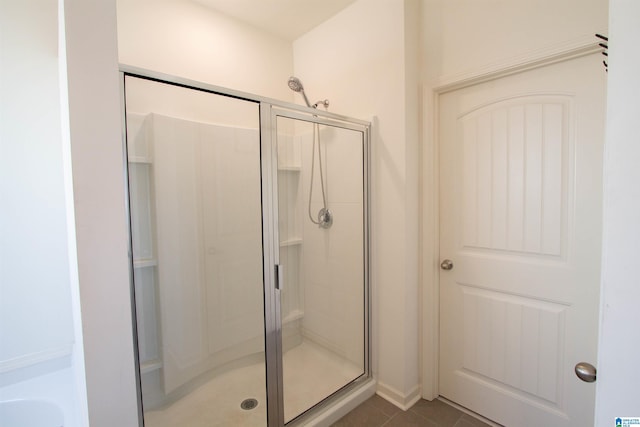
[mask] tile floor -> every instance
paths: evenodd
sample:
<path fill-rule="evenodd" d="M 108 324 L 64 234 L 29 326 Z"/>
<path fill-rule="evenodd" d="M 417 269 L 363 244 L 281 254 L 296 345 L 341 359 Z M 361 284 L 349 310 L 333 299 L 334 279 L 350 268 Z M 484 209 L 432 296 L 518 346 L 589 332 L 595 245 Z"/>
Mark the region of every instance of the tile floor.
<path fill-rule="evenodd" d="M 489 427 L 489 425 L 458 410 L 438 400 L 431 401 L 421 400 L 408 410 L 403 411 L 376 395 L 366 401 L 337 422 L 331 427 L 404 427 L 415 426 L 438 427 Z"/>

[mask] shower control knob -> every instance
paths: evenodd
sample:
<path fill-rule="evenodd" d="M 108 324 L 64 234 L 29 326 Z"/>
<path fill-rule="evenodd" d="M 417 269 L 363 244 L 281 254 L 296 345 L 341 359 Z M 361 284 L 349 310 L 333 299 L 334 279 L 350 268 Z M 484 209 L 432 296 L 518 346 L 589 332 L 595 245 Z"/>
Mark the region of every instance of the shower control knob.
<path fill-rule="evenodd" d="M 452 270 L 454 265 L 452 261 L 448 259 L 446 259 L 442 261 L 440 265 L 441 269 L 446 270 Z"/>

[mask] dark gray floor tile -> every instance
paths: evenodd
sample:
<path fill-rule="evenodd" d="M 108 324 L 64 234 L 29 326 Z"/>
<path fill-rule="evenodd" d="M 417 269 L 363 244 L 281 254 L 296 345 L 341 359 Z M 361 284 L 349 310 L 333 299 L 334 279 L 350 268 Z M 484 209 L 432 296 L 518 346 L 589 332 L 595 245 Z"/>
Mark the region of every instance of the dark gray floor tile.
<path fill-rule="evenodd" d="M 454 427 L 475 427 L 476 425 L 465 419 L 461 418 L 455 425 Z"/>
<path fill-rule="evenodd" d="M 463 420 L 468 424 L 464 424 L 464 426 L 471 425 L 469 426 L 478 427 L 490 427 L 489 425 L 482 421 L 467 414 L 463 414 L 461 420 Z"/>
<path fill-rule="evenodd" d="M 362 404 L 356 408 L 345 416 L 332 425 L 332 427 L 380 427 L 390 419 L 385 413 L 373 405 L 366 404 Z"/>
<path fill-rule="evenodd" d="M 423 417 L 436 423 L 440 427 L 454 427 L 464 414 L 464 413 L 438 400 L 429 401 L 422 399 L 415 404 L 410 410 Z"/>
<path fill-rule="evenodd" d="M 334 427 L 410 427 L 414 426 L 435 427 L 490 427 L 489 425 L 439 400 L 429 401 L 421 400 L 406 412 L 403 411 L 379 396 L 375 395 L 331 426 Z"/>
<path fill-rule="evenodd" d="M 401 409 L 386 400 L 378 395 L 374 395 L 374 396 L 367 400 L 365 404 L 371 405 L 379 409 L 385 414 L 390 417 L 402 411 Z"/>
<path fill-rule="evenodd" d="M 388 422 L 383 425 L 385 427 L 437 427 L 439 426 L 437 424 L 411 411 L 407 411 L 405 412 L 400 412 L 393 416 Z"/>

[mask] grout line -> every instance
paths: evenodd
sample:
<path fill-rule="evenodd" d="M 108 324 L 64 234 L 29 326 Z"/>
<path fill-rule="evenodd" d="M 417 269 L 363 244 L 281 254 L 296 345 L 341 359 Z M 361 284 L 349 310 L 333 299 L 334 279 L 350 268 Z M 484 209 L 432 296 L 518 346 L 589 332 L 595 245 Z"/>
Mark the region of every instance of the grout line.
<path fill-rule="evenodd" d="M 496 423 L 491 420 L 486 418 L 481 415 L 470 410 L 460 405 L 441 396 L 436 399 L 460 411 L 464 414 L 466 414 L 478 420 L 483 422 L 491 427 L 504 427 L 501 425 Z"/>
<path fill-rule="evenodd" d="M 413 411 L 413 407 L 409 409 L 413 412 L 413 413 L 430 422 L 435 425 L 440 426 L 441 424 L 439 421 L 432 419 L 426 417 L 415 411 Z M 453 422 L 452 427 L 455 427 L 463 417 L 466 414 L 457 408 L 454 409 L 457 409 L 460 413 L 457 419 Z M 441 399 L 436 399 L 439 400 Z"/>
<path fill-rule="evenodd" d="M 397 412 L 397 413 L 391 416 L 388 416 L 388 419 L 380 426 L 383 427 L 389 423 L 394 417 L 400 413 L 402 412 Z M 386 414 L 385 415 L 386 417 Z"/>

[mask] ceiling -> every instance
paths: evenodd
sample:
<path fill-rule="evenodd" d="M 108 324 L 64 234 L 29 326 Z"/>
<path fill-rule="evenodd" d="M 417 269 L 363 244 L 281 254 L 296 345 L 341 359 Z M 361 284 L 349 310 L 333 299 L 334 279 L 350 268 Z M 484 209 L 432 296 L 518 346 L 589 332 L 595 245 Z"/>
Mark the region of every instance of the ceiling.
<path fill-rule="evenodd" d="M 353 3 L 356 0 L 194 0 L 199 3 L 226 15 L 230 16 L 288 40 L 294 40 Z"/>

